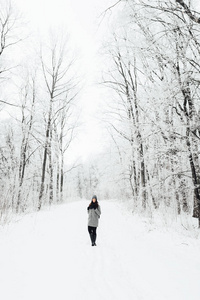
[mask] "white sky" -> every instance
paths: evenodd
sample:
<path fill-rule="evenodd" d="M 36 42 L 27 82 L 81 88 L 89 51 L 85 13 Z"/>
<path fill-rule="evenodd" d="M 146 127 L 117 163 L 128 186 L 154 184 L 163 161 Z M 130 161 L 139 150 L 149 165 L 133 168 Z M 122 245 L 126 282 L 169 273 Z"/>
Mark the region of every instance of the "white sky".
<path fill-rule="evenodd" d="M 109 5 L 109 3 L 115 3 L 114 0 L 45 0 L 15 0 L 15 2 L 26 18 L 26 20 L 30 22 L 29 26 L 40 34 L 47 32 L 50 27 L 59 26 L 67 29 L 74 44 L 79 50 L 81 58 L 82 68 L 85 69 L 85 78 L 86 84 L 84 92 L 81 95 L 81 103 L 83 103 L 83 117 L 84 125 L 78 139 L 72 147 L 70 155 L 71 159 L 75 159 L 80 156 L 84 159 L 91 156 L 92 153 L 97 153 L 101 151 L 103 147 L 103 139 L 102 128 L 95 116 L 98 114 L 98 108 L 101 104 L 100 90 L 94 82 L 100 69 L 100 60 L 97 53 L 98 49 L 101 45 L 101 38 L 105 33 L 105 26 L 102 22 L 100 26 L 99 25 L 101 19 L 99 16 Z"/>

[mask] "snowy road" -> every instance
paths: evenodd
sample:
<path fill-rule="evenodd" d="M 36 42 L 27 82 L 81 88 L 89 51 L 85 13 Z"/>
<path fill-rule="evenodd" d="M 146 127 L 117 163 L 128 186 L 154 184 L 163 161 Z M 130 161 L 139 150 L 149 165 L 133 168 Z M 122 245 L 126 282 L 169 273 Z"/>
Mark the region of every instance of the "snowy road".
<path fill-rule="evenodd" d="M 171 234 L 167 231 L 149 230 L 151 226 L 128 214 L 125 210 L 120 210 L 121 206 L 111 201 L 101 201 L 102 214 L 97 234 L 97 247 L 91 247 L 87 230 L 87 215 L 86 208 L 89 202 L 81 201 L 58 206 L 49 211 L 45 211 L 28 215 L 18 222 L 0 229 L 0 300 L 7 300 L 91 300 L 132 300 L 136 299 L 153 300 L 200 300 L 200 294 L 200 243 L 198 239 Z"/>

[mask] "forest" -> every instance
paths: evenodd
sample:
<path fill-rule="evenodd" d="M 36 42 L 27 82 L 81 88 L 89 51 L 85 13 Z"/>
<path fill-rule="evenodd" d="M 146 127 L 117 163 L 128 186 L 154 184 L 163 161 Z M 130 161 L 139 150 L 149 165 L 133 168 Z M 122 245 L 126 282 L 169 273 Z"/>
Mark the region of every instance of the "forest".
<path fill-rule="evenodd" d="M 100 26 L 107 26 L 107 34 L 102 38 L 98 53 L 102 63 L 96 79 L 96 92 L 101 94 L 101 101 L 97 116 L 103 133 L 105 146 L 101 152 L 84 160 L 78 158 L 74 161 L 70 160 L 69 150 L 77 147 L 83 124 L 80 106 L 81 93 L 85 88 L 79 58 L 76 50 L 70 41 L 70 34 L 60 30 L 52 31 L 39 39 L 36 33 L 29 31 L 26 19 L 17 6 L 17 1 L 1 0 L 0 21 L 0 112 L 1 116 L 0 163 L 0 209 L 1 223 L 5 222 L 11 214 L 20 214 L 40 210 L 44 207 L 77 199 L 88 199 L 95 193 L 102 199 L 128 200 L 131 204 L 130 209 L 135 213 L 150 215 L 158 211 L 175 219 L 180 215 L 185 215 L 198 221 L 200 228 L 200 101 L 200 8 L 198 1 L 182 0 L 159 1 L 137 0 L 119 0 L 104 8 L 98 20 Z"/>

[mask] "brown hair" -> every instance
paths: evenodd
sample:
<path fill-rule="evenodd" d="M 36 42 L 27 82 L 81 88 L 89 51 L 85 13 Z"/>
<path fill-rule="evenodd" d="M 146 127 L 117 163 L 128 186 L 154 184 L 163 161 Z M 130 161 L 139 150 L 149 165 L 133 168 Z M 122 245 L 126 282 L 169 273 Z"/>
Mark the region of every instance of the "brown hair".
<path fill-rule="evenodd" d="M 96 206 L 97 208 L 99 204 L 100 203 L 98 203 L 96 195 L 93 196 L 91 201 L 89 205 L 90 206 L 94 203 Z M 95 202 L 92 201 L 94 198 L 95 200 Z"/>

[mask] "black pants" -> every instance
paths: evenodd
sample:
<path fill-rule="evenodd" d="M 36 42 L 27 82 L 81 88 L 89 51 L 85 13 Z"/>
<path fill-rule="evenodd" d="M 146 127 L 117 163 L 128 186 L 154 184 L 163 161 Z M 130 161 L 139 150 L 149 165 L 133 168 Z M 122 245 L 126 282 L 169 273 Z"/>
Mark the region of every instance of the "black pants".
<path fill-rule="evenodd" d="M 94 244 L 96 242 L 96 238 L 97 236 L 96 231 L 97 227 L 88 226 L 88 232 L 89 232 L 92 244 Z"/>

